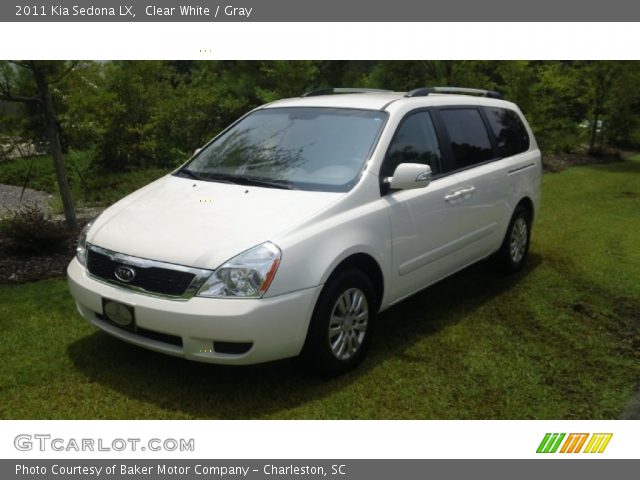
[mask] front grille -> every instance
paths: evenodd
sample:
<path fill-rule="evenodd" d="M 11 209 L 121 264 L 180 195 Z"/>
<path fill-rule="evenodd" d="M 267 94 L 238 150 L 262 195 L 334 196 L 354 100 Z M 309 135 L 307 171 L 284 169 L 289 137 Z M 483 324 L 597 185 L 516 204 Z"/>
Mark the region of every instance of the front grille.
<path fill-rule="evenodd" d="M 193 273 L 156 267 L 143 267 L 122 262 L 113 259 L 108 255 L 89 249 L 87 260 L 87 268 L 90 274 L 98 278 L 114 283 L 129 287 L 135 287 L 143 289 L 148 292 L 162 295 L 179 296 L 183 295 L 195 277 Z M 123 265 L 131 266 L 135 271 L 135 276 L 131 282 L 121 282 L 115 275 L 116 268 Z"/>

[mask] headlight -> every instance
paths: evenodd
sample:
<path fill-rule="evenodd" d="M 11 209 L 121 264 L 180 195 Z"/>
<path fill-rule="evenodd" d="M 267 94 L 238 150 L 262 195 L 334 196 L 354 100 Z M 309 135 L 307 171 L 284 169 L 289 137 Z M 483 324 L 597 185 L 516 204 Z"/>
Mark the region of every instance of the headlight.
<path fill-rule="evenodd" d="M 203 297 L 229 297 L 258 298 L 264 295 L 272 282 L 281 259 L 281 250 L 269 241 L 248 250 L 233 258 L 221 266 L 214 272 L 200 289 L 197 295 Z"/>
<path fill-rule="evenodd" d="M 87 260 L 87 252 L 86 245 L 87 233 L 91 226 L 93 222 L 88 222 L 82 230 L 78 238 L 77 242 L 76 255 L 79 262 L 84 266 L 86 266 Z"/>

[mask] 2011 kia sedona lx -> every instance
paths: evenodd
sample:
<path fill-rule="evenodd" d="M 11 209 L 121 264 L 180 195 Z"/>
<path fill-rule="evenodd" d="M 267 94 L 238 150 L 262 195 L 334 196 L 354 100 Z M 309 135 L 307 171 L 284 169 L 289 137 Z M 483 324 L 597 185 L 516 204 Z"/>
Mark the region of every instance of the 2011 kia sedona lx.
<path fill-rule="evenodd" d="M 532 225 L 540 199 L 541 156 L 533 135 L 519 108 L 492 91 L 432 86 L 405 93 L 356 89 L 326 89 L 260 106 L 237 121 L 202 148 L 183 166 L 116 203 L 82 231 L 75 257 L 68 267 L 69 288 L 83 317 L 111 335 L 143 347 L 192 360 L 229 364 L 251 364 L 300 355 L 321 371 L 337 374 L 354 366 L 366 355 L 377 313 L 468 265 L 493 255 L 506 270 L 517 271 L 526 259 Z"/>

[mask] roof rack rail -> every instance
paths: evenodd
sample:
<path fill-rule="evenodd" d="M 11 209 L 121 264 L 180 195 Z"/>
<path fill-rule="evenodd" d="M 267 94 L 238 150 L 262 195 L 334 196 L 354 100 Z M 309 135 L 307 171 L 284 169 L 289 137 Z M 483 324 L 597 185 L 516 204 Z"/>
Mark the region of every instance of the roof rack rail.
<path fill-rule="evenodd" d="M 489 90 L 469 88 L 453 87 L 425 87 L 419 88 L 410 91 L 405 94 L 406 98 L 426 96 L 432 93 L 468 94 L 484 96 L 489 98 L 502 99 L 504 98 L 500 92 Z"/>
<path fill-rule="evenodd" d="M 320 89 L 306 92 L 300 96 L 302 97 L 306 97 L 336 94 L 359 93 L 387 93 L 392 91 L 390 90 L 379 89 L 361 88 L 323 88 L 325 89 Z"/>

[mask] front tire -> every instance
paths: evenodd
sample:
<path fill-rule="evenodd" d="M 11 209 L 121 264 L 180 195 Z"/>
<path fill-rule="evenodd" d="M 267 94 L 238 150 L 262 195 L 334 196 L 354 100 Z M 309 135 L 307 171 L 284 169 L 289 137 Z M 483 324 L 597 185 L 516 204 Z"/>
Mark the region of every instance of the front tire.
<path fill-rule="evenodd" d="M 501 247 L 496 256 L 499 268 L 504 272 L 511 273 L 519 271 L 523 266 L 526 260 L 529 250 L 531 230 L 531 215 L 528 209 L 521 205 L 516 208 L 510 222 Z"/>
<path fill-rule="evenodd" d="M 340 272 L 330 278 L 318 298 L 302 353 L 302 357 L 306 364 L 320 374 L 334 376 L 351 370 L 363 360 L 370 343 L 377 310 L 377 301 L 371 281 L 359 270 L 353 269 Z"/>

